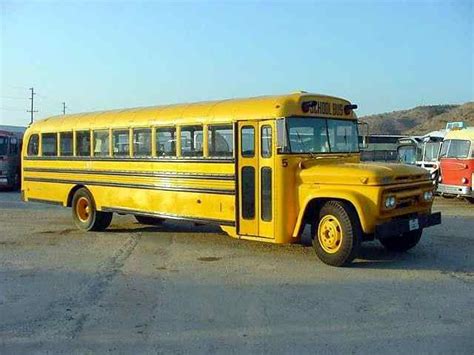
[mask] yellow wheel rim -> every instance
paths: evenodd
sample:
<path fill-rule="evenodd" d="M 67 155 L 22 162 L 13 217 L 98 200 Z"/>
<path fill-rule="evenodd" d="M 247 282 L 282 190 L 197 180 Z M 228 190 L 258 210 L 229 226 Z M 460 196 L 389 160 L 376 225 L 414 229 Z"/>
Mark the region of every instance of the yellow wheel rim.
<path fill-rule="evenodd" d="M 79 219 L 83 222 L 87 222 L 89 218 L 90 214 L 90 207 L 88 199 L 84 197 L 80 197 L 82 198 L 79 198 L 76 204 L 76 212 Z"/>
<path fill-rule="evenodd" d="M 335 216 L 331 215 L 326 215 L 320 220 L 318 228 L 318 239 L 319 243 L 325 252 L 332 254 L 337 252 L 341 247 L 342 243 L 343 235 L 342 227 L 339 221 Z"/>

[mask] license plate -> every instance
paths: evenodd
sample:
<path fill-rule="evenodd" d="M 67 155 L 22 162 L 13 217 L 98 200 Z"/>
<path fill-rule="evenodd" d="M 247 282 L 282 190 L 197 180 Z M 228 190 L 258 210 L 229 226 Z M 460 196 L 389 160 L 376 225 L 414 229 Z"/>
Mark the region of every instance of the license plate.
<path fill-rule="evenodd" d="M 410 219 L 409 222 L 409 230 L 411 231 L 419 229 L 419 222 L 417 218 L 413 219 Z"/>

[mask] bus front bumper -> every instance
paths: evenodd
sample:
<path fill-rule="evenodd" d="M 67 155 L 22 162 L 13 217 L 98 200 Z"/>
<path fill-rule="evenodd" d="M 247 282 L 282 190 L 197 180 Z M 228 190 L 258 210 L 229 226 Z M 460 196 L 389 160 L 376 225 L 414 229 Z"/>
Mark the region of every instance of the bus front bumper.
<path fill-rule="evenodd" d="M 442 184 L 438 184 L 437 192 L 441 194 L 457 195 L 461 196 L 470 197 L 474 197 L 474 194 L 470 186 L 462 186 L 452 185 Z"/>
<path fill-rule="evenodd" d="M 437 211 L 437 213 L 421 215 L 409 216 L 410 217 L 405 216 L 376 226 L 375 229 L 375 238 L 379 239 L 395 237 L 399 237 L 404 233 L 425 228 L 436 225 L 441 224 L 441 213 Z"/>

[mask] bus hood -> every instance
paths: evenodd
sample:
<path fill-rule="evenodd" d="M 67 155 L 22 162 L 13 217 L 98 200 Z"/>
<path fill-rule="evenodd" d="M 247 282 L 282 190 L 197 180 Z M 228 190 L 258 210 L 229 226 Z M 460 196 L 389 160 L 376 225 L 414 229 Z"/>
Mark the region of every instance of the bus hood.
<path fill-rule="evenodd" d="M 414 166 L 402 164 L 370 163 L 362 163 L 340 162 L 332 158 L 327 159 L 317 159 L 302 162 L 299 176 L 302 183 L 332 184 L 355 185 L 383 185 L 404 183 L 430 180 L 429 174 L 425 169 Z"/>

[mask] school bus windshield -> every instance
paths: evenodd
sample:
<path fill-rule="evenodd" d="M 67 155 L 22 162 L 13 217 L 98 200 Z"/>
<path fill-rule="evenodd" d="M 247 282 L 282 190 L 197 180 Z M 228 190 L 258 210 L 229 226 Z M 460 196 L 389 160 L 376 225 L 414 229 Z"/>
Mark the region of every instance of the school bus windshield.
<path fill-rule="evenodd" d="M 286 124 L 289 144 L 285 152 L 296 153 L 344 153 L 359 152 L 358 137 L 357 121 L 353 120 L 345 120 L 318 118 L 296 117 L 286 119 Z"/>

